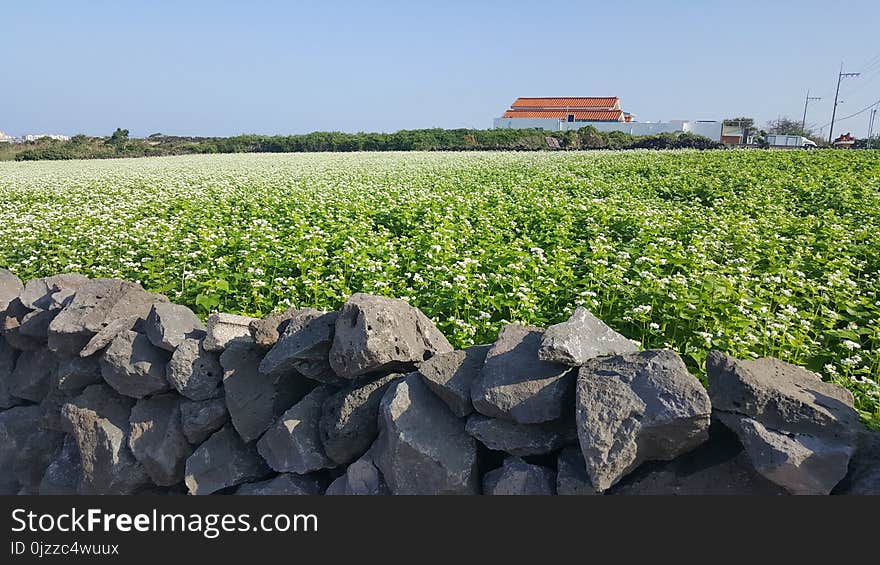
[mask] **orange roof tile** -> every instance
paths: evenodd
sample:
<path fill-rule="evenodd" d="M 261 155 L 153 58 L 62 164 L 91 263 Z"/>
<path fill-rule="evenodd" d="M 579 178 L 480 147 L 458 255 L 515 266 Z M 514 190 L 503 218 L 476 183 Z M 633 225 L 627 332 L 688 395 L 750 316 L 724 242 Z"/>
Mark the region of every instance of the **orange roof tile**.
<path fill-rule="evenodd" d="M 619 97 L 520 97 L 510 106 L 515 109 L 535 108 L 552 109 L 550 108 L 571 109 L 619 109 Z"/>
<path fill-rule="evenodd" d="M 506 111 L 502 117 L 507 118 L 550 118 L 567 119 L 568 114 L 574 114 L 574 119 L 578 121 L 621 121 L 624 113 L 620 110 L 595 110 L 591 111 L 575 110 L 521 110 L 515 109 Z"/>

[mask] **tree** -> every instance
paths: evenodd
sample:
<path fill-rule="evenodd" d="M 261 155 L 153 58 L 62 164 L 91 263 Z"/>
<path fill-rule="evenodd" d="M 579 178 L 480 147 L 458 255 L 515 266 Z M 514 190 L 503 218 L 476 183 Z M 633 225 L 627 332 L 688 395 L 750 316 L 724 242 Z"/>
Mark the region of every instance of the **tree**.
<path fill-rule="evenodd" d="M 125 129 L 117 128 L 110 137 L 109 142 L 112 143 L 117 143 L 127 141 L 129 138 L 129 130 Z"/>
<path fill-rule="evenodd" d="M 787 117 L 781 117 L 775 120 L 772 120 L 767 123 L 767 130 L 769 134 L 790 135 L 795 135 L 809 137 L 813 135 L 813 132 L 808 128 L 801 128 L 801 122 Z"/>

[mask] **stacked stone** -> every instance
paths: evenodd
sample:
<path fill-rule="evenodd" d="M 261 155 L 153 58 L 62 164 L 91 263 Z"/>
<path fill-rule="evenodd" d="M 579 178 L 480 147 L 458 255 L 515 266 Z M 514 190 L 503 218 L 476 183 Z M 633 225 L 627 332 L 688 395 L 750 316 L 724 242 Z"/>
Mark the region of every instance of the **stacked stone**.
<path fill-rule="evenodd" d="M 710 385 L 708 393 L 673 350 L 642 350 L 580 307 L 567 322 L 545 329 L 514 324 L 503 326 L 495 343 L 456 350 L 422 312 L 401 300 L 354 293 L 337 312 L 295 308 L 260 319 L 213 313 L 205 326 L 191 311 L 130 282 L 68 274 L 23 282 L 0 269 L 0 491 L 5 494 L 131 494 L 138 493 L 344 495 L 417 494 L 559 494 L 878 493 L 878 439 L 860 427 L 850 394 L 803 369 L 772 359 L 740 361 L 713 351 L 707 363 Z"/>

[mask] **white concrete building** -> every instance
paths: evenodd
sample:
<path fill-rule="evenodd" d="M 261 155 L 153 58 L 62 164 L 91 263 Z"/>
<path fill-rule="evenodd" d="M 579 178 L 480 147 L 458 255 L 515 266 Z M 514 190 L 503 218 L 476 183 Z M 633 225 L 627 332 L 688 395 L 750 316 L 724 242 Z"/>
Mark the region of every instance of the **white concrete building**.
<path fill-rule="evenodd" d="M 63 141 L 68 141 L 71 137 L 59 134 L 28 134 L 24 136 L 24 141 L 35 141 L 41 138 L 47 137 L 54 140 Z"/>

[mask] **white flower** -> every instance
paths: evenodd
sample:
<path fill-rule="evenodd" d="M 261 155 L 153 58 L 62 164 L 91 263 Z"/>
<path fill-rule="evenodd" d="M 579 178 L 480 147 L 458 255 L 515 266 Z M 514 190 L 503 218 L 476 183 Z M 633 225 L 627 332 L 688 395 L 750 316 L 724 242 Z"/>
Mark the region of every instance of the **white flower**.
<path fill-rule="evenodd" d="M 858 349 L 862 349 L 860 344 L 850 340 L 845 340 L 841 343 L 845 348 L 851 351 Z"/>

